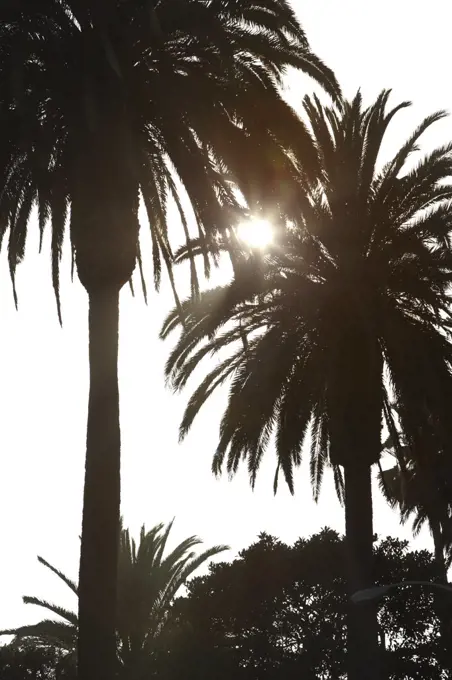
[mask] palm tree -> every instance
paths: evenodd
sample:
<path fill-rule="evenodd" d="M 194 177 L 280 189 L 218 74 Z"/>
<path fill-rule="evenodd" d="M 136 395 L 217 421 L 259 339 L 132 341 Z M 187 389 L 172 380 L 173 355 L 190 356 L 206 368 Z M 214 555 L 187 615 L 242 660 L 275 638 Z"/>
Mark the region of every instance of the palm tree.
<path fill-rule="evenodd" d="M 118 610 L 116 644 L 121 677 L 131 680 L 143 678 L 152 666 L 153 655 L 170 621 L 171 606 L 178 591 L 182 588 L 193 573 L 209 559 L 228 549 L 227 546 L 216 546 L 197 555 L 193 549 L 202 543 L 196 536 L 189 537 L 165 555 L 167 543 L 173 522 L 166 527 L 161 523 L 149 531 L 142 527 L 138 546 L 130 536 L 129 530 L 121 530 L 119 553 L 118 586 Z M 78 619 L 76 613 L 38 598 L 25 596 L 23 602 L 42 607 L 59 618 L 46 619 L 36 624 L 0 631 L 0 635 L 15 635 L 13 645 L 32 644 L 39 648 L 59 649 L 70 657 L 76 654 Z M 79 594 L 77 585 L 60 571 L 39 556 L 38 561 L 49 569 L 68 586 L 75 595 Z"/>
<path fill-rule="evenodd" d="M 175 390 L 183 388 L 202 359 L 213 356 L 219 359 L 191 396 L 181 424 L 180 435 L 185 436 L 205 401 L 221 385 L 230 380 L 228 402 L 221 421 L 218 447 L 213 459 L 213 473 L 220 473 L 224 463 L 230 476 L 236 472 L 242 459 L 246 461 L 253 486 L 263 454 L 273 441 L 277 460 L 275 488 L 281 471 L 292 493 L 294 489 L 294 468 L 300 464 L 304 441 L 311 440 L 311 475 L 316 488 L 326 463 L 343 468 L 349 583 L 351 593 L 373 584 L 371 466 L 380 458 L 382 417 L 395 397 L 400 406 L 400 424 L 407 441 L 415 441 L 426 408 L 451 435 L 445 397 L 452 391 L 451 371 L 452 349 L 447 321 L 450 317 L 448 289 L 452 275 L 449 235 L 452 224 L 451 202 L 452 144 L 433 150 L 413 168 L 405 167 L 423 132 L 445 114 L 438 113 L 426 118 L 394 156 L 380 169 L 379 154 L 390 121 L 407 102 L 387 111 L 389 92 L 384 90 L 370 108 L 363 108 L 361 96 L 337 106 L 323 106 L 317 98 L 305 98 L 304 107 L 318 153 L 320 170 L 317 180 L 308 182 L 306 194 L 300 194 L 299 218 L 280 230 L 274 244 L 265 253 L 253 253 L 228 286 L 211 290 L 182 303 L 183 325 L 178 308 L 170 313 L 161 331 L 163 339 L 179 328 L 182 332 L 165 368 L 169 381 Z M 376 610 L 371 604 L 350 609 L 348 641 L 350 680 L 379 678 Z"/>
<path fill-rule="evenodd" d="M 196 225 L 204 253 L 210 236 L 235 223 L 239 206 L 234 181 L 251 203 L 262 205 L 262 195 L 277 196 L 282 178 L 294 180 L 294 154 L 316 163 L 308 135 L 294 136 L 298 118 L 280 96 L 278 87 L 287 64 L 303 70 L 335 95 L 338 89 L 333 75 L 310 50 L 305 36 L 287 0 L 259 0 L 248 7 L 234 0 L 26 0 L 0 3 L 0 121 L 3 135 L 0 145 L 0 237 L 9 230 L 8 250 L 12 279 L 23 257 L 32 208 L 37 207 L 40 232 L 51 225 L 52 274 L 59 314 L 59 266 L 66 223 L 69 219 L 73 261 L 89 299 L 89 339 L 90 385 L 79 588 L 79 667 L 82 680 L 111 680 L 115 658 L 115 619 L 117 555 L 120 497 L 120 438 L 117 370 L 119 293 L 140 260 L 138 208 L 141 195 L 149 219 L 153 248 L 154 281 L 158 288 L 163 263 L 171 274 L 172 251 L 168 231 L 168 202 L 176 203 L 187 238 L 191 222 Z M 197 288 L 196 272 L 192 266 L 191 279 L 193 291 Z M 184 211 L 186 194 L 192 209 Z"/>
<path fill-rule="evenodd" d="M 408 519 L 414 516 L 412 527 L 414 535 L 418 535 L 424 525 L 428 525 L 434 543 L 434 557 L 436 568 L 436 580 L 444 585 L 448 583 L 448 570 L 452 561 L 452 497 L 451 493 L 452 461 L 447 452 L 435 451 L 435 442 L 430 438 L 430 455 L 427 459 L 418 453 L 414 455 L 408 446 L 401 446 L 396 454 L 390 450 L 400 462 L 388 469 L 383 470 L 380 465 L 379 478 L 380 489 L 390 506 L 399 510 L 402 523 L 406 523 Z M 450 643 L 451 623 L 450 604 L 443 594 L 435 592 L 435 609 L 441 624 L 442 649 L 445 667 L 451 667 Z"/>
<path fill-rule="evenodd" d="M 412 455 L 408 447 L 402 447 L 404 456 L 403 469 L 399 463 L 385 470 L 380 469 L 379 476 L 379 486 L 386 500 L 392 508 L 398 508 L 403 525 L 413 516 L 412 530 L 415 537 L 419 534 L 424 525 L 428 525 L 434 543 L 434 556 L 437 569 L 438 582 L 447 583 L 447 572 L 452 560 L 452 500 L 450 496 L 450 460 L 438 460 L 438 470 L 434 466 L 436 455 L 431 455 L 432 460 L 427 468 L 420 465 Z"/>

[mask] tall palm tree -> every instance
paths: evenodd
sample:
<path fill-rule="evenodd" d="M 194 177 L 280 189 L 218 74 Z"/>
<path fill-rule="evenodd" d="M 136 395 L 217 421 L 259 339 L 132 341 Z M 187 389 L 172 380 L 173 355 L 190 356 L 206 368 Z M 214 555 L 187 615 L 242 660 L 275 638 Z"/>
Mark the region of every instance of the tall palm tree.
<path fill-rule="evenodd" d="M 287 0 L 258 0 L 245 8 L 240 0 L 16 0 L 0 3 L 0 187 L 0 237 L 9 231 L 8 250 L 12 278 L 23 257 L 32 208 L 37 205 L 40 234 L 51 224 L 52 275 L 59 310 L 59 268 L 65 225 L 69 221 L 73 260 L 89 299 L 89 339 L 90 385 L 79 588 L 79 666 L 82 680 L 111 680 L 114 661 L 117 552 L 120 499 L 120 438 L 117 371 L 119 290 L 130 278 L 140 257 L 138 210 L 141 195 L 151 226 L 155 285 L 159 285 L 162 263 L 171 271 L 172 253 L 168 230 L 168 202 L 176 202 L 187 238 L 190 221 L 196 225 L 204 252 L 209 236 L 235 223 L 239 207 L 234 181 L 251 203 L 262 203 L 262 194 L 277 196 L 282 179 L 294 180 L 294 154 L 316 163 L 308 135 L 291 135 L 298 123 L 295 114 L 280 96 L 278 87 L 287 64 L 302 69 L 335 95 L 338 89 L 333 75 L 310 50 L 305 36 Z M 197 290 L 196 273 L 192 267 L 192 289 Z M 187 194 L 192 210 L 183 211 Z"/>
<path fill-rule="evenodd" d="M 304 107 L 318 153 L 320 170 L 316 181 L 307 182 L 306 193 L 300 195 L 300 216 L 279 232 L 268 251 L 251 255 L 229 285 L 208 291 L 182 303 L 183 325 L 178 308 L 170 313 L 161 332 L 163 339 L 179 328 L 182 332 L 165 368 L 172 388 L 180 391 L 205 356 L 219 359 L 191 396 L 180 429 L 183 438 L 206 400 L 222 384 L 230 380 L 228 402 L 221 421 L 219 442 L 213 461 L 213 472 L 220 473 L 225 462 L 228 473 L 235 474 L 242 459 L 246 460 L 252 485 L 255 481 L 261 460 L 270 443 L 274 443 L 277 461 L 276 484 L 280 470 L 293 493 L 295 467 L 300 464 L 304 441 L 311 440 L 311 473 L 316 486 L 326 462 L 343 469 L 345 492 L 345 512 L 350 592 L 370 586 L 373 581 L 371 467 L 380 458 L 382 414 L 395 397 L 400 405 L 400 424 L 407 441 L 415 440 L 426 409 L 450 430 L 445 398 L 452 390 L 451 370 L 452 348 L 447 321 L 450 317 L 448 291 L 452 276 L 452 259 L 449 248 L 452 160 L 452 144 L 434 150 L 410 169 L 406 164 L 423 132 L 445 114 L 438 113 L 426 118 L 394 156 L 380 168 L 380 149 L 391 120 L 407 102 L 387 111 L 389 91 L 383 91 L 370 108 L 364 108 L 359 92 L 353 100 L 337 106 L 324 106 L 315 98 L 305 98 Z M 350 610 L 348 642 L 350 680 L 379 678 L 376 609 L 368 605 Z"/>
<path fill-rule="evenodd" d="M 228 548 L 224 546 L 216 546 L 197 555 L 193 549 L 202 542 L 194 535 L 178 544 L 171 552 L 165 553 L 173 521 L 166 528 L 161 523 L 149 531 L 142 527 L 138 545 L 130 536 L 129 530 L 122 530 L 119 549 L 117 634 L 116 638 L 119 675 L 128 680 L 140 680 L 152 669 L 153 656 L 168 624 L 171 607 L 177 592 L 182 588 L 193 573 L 208 560 Z M 0 635 L 15 635 L 14 644 L 33 643 L 36 647 L 57 648 L 72 656 L 76 654 L 78 618 L 76 613 L 38 598 L 25 596 L 23 602 L 42 607 L 59 618 L 46 619 L 36 624 L 0 631 Z M 77 584 L 42 558 L 38 557 L 39 562 L 49 569 L 68 586 L 75 595 L 79 594 Z"/>

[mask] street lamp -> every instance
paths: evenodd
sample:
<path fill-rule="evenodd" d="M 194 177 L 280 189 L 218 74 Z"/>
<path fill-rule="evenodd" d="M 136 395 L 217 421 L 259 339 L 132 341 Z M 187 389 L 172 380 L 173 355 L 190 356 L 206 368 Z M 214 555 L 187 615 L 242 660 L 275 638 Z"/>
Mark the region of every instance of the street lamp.
<path fill-rule="evenodd" d="M 452 585 L 426 581 L 412 581 L 399 582 L 387 585 L 377 586 L 357 591 L 350 597 L 353 603 L 358 604 L 375 600 L 379 600 L 392 590 L 407 586 L 418 586 L 427 587 L 438 590 L 447 591 L 452 597 Z"/>

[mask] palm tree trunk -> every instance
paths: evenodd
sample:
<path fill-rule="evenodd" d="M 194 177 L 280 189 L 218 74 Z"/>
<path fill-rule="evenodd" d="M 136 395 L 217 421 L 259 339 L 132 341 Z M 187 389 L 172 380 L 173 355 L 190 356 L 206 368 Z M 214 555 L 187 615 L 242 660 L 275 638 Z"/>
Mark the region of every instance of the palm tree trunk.
<path fill-rule="evenodd" d="M 118 364 L 119 287 L 114 285 L 89 292 L 89 346 L 90 378 L 82 533 L 79 584 L 78 680 L 113 680 L 116 672 L 116 600 L 120 505 L 120 446 Z"/>
<path fill-rule="evenodd" d="M 349 587 L 350 595 L 357 591 L 374 585 L 373 566 L 373 532 L 371 470 L 371 465 L 356 463 L 344 466 L 345 495 L 346 536 Z M 377 608 L 375 603 L 354 604 L 350 602 L 348 614 L 347 640 L 348 652 L 348 680 L 381 680 L 381 657 L 378 640 Z"/>

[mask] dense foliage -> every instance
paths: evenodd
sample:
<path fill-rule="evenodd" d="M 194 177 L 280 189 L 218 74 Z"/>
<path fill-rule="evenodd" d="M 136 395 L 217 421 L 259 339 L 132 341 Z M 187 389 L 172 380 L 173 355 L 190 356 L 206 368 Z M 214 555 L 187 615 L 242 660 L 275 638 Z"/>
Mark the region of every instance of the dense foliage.
<path fill-rule="evenodd" d="M 334 531 L 325 530 L 309 539 L 300 539 L 291 547 L 266 534 L 262 534 L 257 542 L 242 552 L 234 562 L 211 565 L 208 575 L 194 578 L 190 583 L 188 595 L 176 602 L 175 610 L 181 631 L 178 651 L 179 673 L 170 677 L 207 680 L 216 668 L 215 676 L 222 679 L 239 678 L 250 680 L 310 679 L 337 680 L 345 677 L 347 588 L 344 567 L 344 542 Z M 439 623 L 434 614 L 431 594 L 413 589 L 385 599 L 381 604 L 379 615 L 380 641 L 385 647 L 385 666 L 392 680 L 418 679 L 439 680 L 444 677 L 438 663 Z M 434 562 L 430 553 L 423 551 L 410 551 L 406 542 L 388 538 L 375 544 L 375 579 L 380 584 L 413 579 L 433 580 L 435 573 Z"/>
<path fill-rule="evenodd" d="M 162 680 L 266 680 L 337 680 L 345 678 L 347 593 L 344 569 L 344 542 L 335 532 L 326 529 L 308 539 L 300 539 L 290 546 L 265 533 L 232 562 L 211 564 L 206 575 L 195 577 L 188 582 L 186 594 L 178 599 L 169 611 L 165 629 L 144 649 L 139 672 L 124 668 L 124 678 L 158 678 Z M 385 646 L 385 663 L 389 680 L 442 680 L 445 676 L 438 663 L 440 626 L 434 612 L 431 595 L 420 590 L 410 590 L 385 599 L 381 604 L 379 618 L 381 643 Z M 0 648 L 0 675 L 3 680 L 72 680 L 73 665 L 68 657 L 64 665 L 58 645 L 34 646 L 30 638 L 25 646 L 21 641 L 18 647 Z M 436 566 L 431 554 L 425 551 L 409 551 L 406 542 L 387 538 L 375 544 L 376 581 L 382 584 L 412 579 L 433 580 Z M 140 629 L 141 612 L 135 607 L 130 609 L 129 629 Z M 148 589 L 152 590 L 153 577 L 148 580 Z"/>
<path fill-rule="evenodd" d="M 37 647 L 31 643 L 0 646 L 0 677 L 4 680 L 76 680 L 76 671 L 73 659 L 69 658 L 56 647 Z"/>

